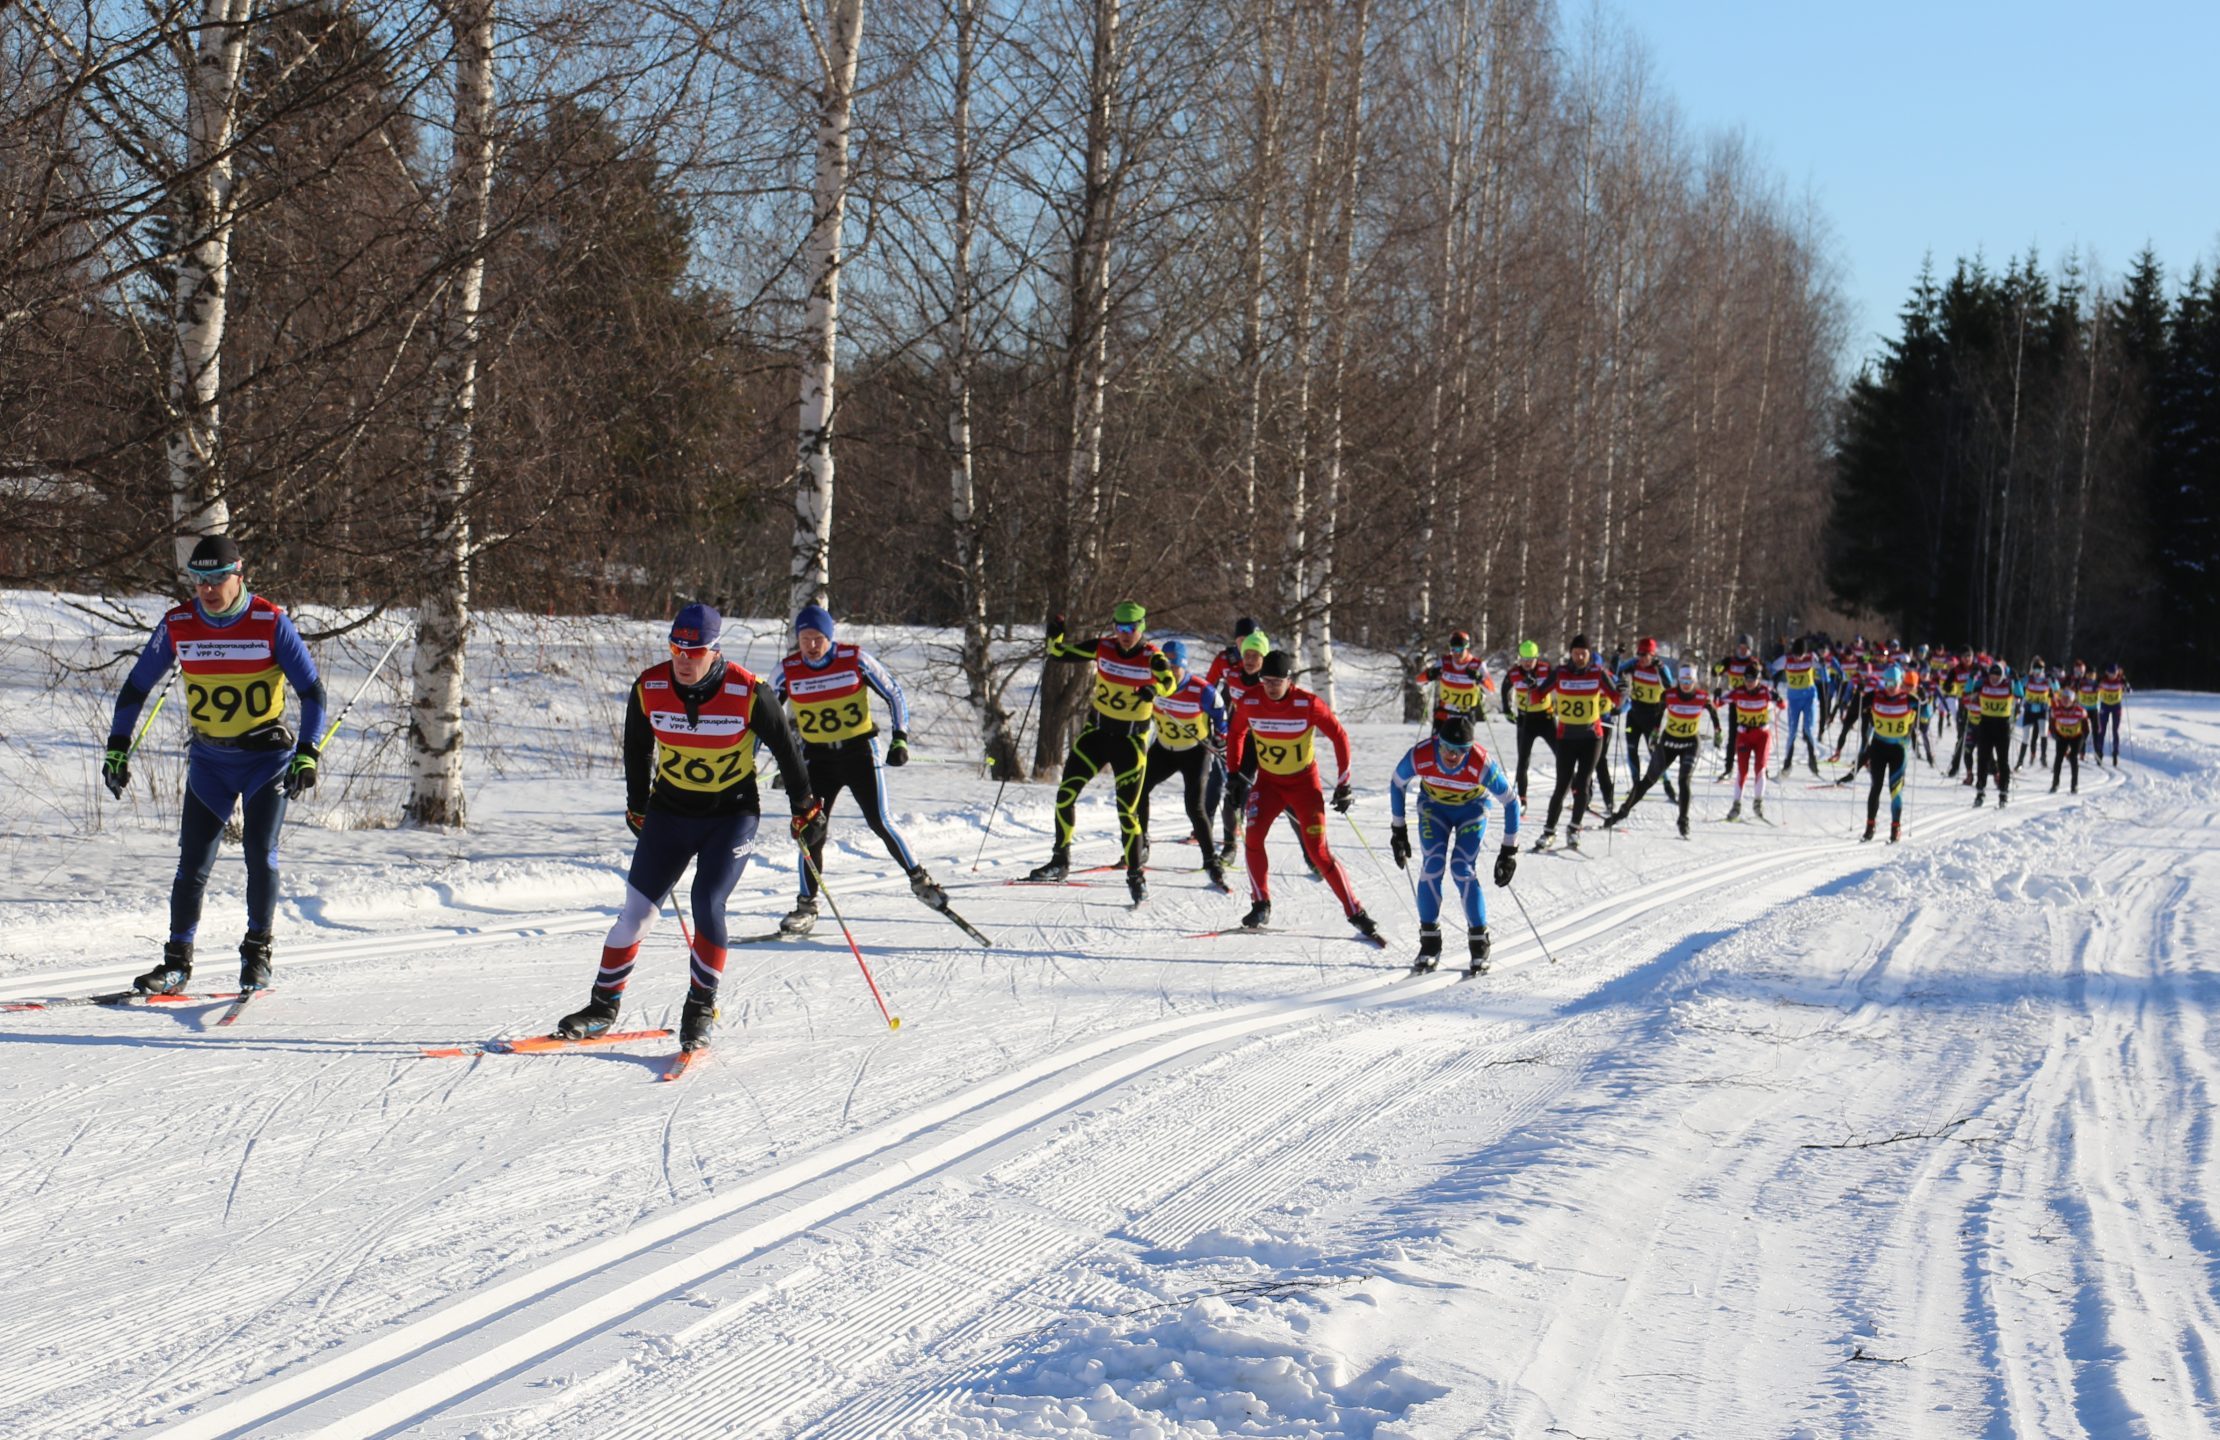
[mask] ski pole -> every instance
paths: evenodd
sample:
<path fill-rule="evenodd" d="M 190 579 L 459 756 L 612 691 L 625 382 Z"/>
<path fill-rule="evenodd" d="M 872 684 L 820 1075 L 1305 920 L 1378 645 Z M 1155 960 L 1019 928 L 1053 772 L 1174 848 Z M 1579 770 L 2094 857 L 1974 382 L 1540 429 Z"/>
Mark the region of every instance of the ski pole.
<path fill-rule="evenodd" d="M 1556 964 L 1556 957 L 1548 949 L 1524 904 L 1514 887 L 1505 886 L 1514 902 L 1518 907 L 1536 942 L 1550 964 Z"/>
<path fill-rule="evenodd" d="M 1007 772 L 1000 781 L 989 817 L 983 830 L 982 839 L 970 872 L 977 872 L 1005 791 L 1011 777 Z M 1027 727 L 1045 681 L 1046 668 L 1044 663 L 1041 681 L 1037 683 L 1021 721 L 1014 749 L 1021 753 Z"/>
<path fill-rule="evenodd" d="M 164 690 L 141 724 L 126 755 L 126 761 L 135 756 L 136 752 L 155 719 L 164 707 L 172 690 L 166 686 Z"/>
<path fill-rule="evenodd" d="M 805 846 L 799 846 L 803 862 L 807 867 L 819 893 L 831 908 L 871 992 L 891 1030 L 899 1030 L 903 1021 L 891 1014 L 860 950 L 817 866 Z"/>
<path fill-rule="evenodd" d="M 329 724 L 318 743 L 319 754 L 326 747 L 346 716 L 369 687 L 399 644 L 405 632 L 396 632 L 393 638 L 356 691 Z"/>
<path fill-rule="evenodd" d="M 1392 877 L 1386 875 L 1386 866 L 1377 852 L 1372 848 L 1350 814 L 1341 811 L 1342 816 L 1363 847 L 1386 878 L 1390 879 L 1392 888 Z M 1406 896 L 1406 904 L 1411 909 L 1415 923 L 1417 918 L 1414 889 L 1412 894 Z M 1406 871 L 1406 881 L 1410 879 Z"/>

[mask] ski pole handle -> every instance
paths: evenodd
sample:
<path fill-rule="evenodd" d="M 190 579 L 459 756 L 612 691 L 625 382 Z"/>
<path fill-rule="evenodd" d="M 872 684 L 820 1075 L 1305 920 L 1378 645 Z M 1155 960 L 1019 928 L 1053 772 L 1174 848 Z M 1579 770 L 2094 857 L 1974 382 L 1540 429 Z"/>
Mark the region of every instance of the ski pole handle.
<path fill-rule="evenodd" d="M 319 754 L 329 743 L 331 739 L 355 704 L 367 690 L 397 647 L 403 637 L 403 632 L 397 632 L 362 683 L 330 723 L 318 741 Z"/>

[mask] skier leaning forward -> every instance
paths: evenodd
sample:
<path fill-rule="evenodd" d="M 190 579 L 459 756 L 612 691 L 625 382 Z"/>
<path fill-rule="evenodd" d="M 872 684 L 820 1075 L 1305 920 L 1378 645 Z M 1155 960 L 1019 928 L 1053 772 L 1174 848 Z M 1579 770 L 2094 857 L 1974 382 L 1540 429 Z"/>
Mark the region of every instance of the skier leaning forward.
<path fill-rule="evenodd" d="M 1661 736 L 1646 768 L 1622 807 L 1607 817 L 1604 823 L 1607 829 L 1623 823 L 1650 788 L 1666 781 L 1668 798 L 1678 799 L 1678 834 L 1689 839 L 1692 767 L 1699 743 L 1699 726 L 1703 716 L 1710 716 L 1714 737 L 1722 735 L 1721 719 L 1709 692 L 1700 685 L 1694 665 L 1683 666 L 1662 703 Z M 1668 769 L 1677 763 L 1680 783 L 1676 797 L 1666 778 Z"/>
<path fill-rule="evenodd" d="M 180 857 L 170 897 L 170 936 L 159 964 L 133 981 L 141 994 L 175 994 L 188 984 L 205 891 L 234 802 L 243 802 L 248 927 L 241 944 L 240 991 L 264 989 L 270 980 L 272 929 L 278 879 L 277 842 L 289 801 L 315 783 L 324 698 L 316 667 L 284 610 L 244 588 L 239 550 L 227 536 L 201 539 L 187 563 L 195 599 L 168 611 L 154 627 L 117 700 L 103 764 L 103 781 L 119 799 L 128 783 L 131 734 L 142 706 L 175 664 L 183 672 L 192 734 L 180 830 Z M 282 723 L 288 682 L 302 699 L 298 741 Z"/>
<path fill-rule="evenodd" d="M 777 763 L 793 816 L 792 833 L 804 846 L 822 846 L 825 823 L 803 759 L 771 688 L 749 671 L 724 659 L 718 645 L 722 619 L 714 609 L 697 603 L 681 609 L 670 631 L 670 658 L 641 673 L 630 690 L 623 742 L 627 800 L 626 823 L 637 838 L 619 918 L 608 932 L 588 1005 L 558 1021 L 555 1034 L 568 1039 L 604 1034 L 614 1022 L 644 934 L 661 903 L 691 862 L 695 865 L 689 990 L 682 1011 L 681 1048 L 690 1051 L 707 1045 L 717 1017 L 716 998 L 727 955 L 726 902 L 752 852 L 760 818 L 757 753 L 766 744 Z"/>
<path fill-rule="evenodd" d="M 1377 926 L 1356 898 L 1345 873 L 1327 846 L 1324 819 L 1325 798 L 1314 755 L 1314 737 L 1322 733 L 1336 750 L 1338 773 L 1331 804 L 1344 814 L 1352 807 L 1351 749 L 1345 728 L 1321 698 L 1292 684 L 1292 656 L 1276 649 L 1264 657 L 1259 685 L 1245 693 L 1231 711 L 1228 734 L 1228 767 L 1254 771 L 1246 806 L 1245 856 L 1253 903 L 1241 926 L 1255 930 L 1269 924 L 1271 913 L 1265 843 L 1269 827 L 1283 810 L 1292 814 L 1304 854 L 1340 900 L 1350 924 L 1366 939 L 1383 945 Z"/>
<path fill-rule="evenodd" d="M 1490 945 L 1484 898 L 1475 870 L 1486 827 L 1486 798 L 1492 794 L 1504 810 L 1504 829 L 1492 877 L 1498 886 L 1507 886 L 1515 873 L 1520 806 L 1502 766 L 1475 744 L 1470 715 L 1453 714 L 1438 720 L 1436 735 L 1414 747 L 1399 761 L 1391 780 L 1391 853 L 1398 867 L 1406 870 L 1413 853 L 1405 818 L 1405 790 L 1415 783 L 1419 788 L 1420 871 L 1417 888 L 1421 948 L 1412 968 L 1421 974 L 1437 968 L 1442 946 L 1439 918 L 1445 874 L 1456 881 L 1468 930 L 1469 974 L 1477 976 L 1487 969 Z"/>
<path fill-rule="evenodd" d="M 907 765 L 908 706 L 899 683 L 868 650 L 835 642 L 835 621 L 825 607 L 811 604 L 800 611 L 795 622 L 796 650 L 782 659 L 775 687 L 777 697 L 791 706 L 812 791 L 828 815 L 842 790 L 852 791 L 866 823 L 907 875 L 914 895 L 933 910 L 945 910 L 947 895 L 915 857 L 888 814 L 885 768 Z M 779 925 L 783 934 L 807 934 L 818 916 L 816 876 L 824 867 L 822 836 L 810 848 L 810 864 L 800 867 L 797 904 Z M 887 707 L 891 734 L 882 763 L 872 700 L 874 693 Z"/>

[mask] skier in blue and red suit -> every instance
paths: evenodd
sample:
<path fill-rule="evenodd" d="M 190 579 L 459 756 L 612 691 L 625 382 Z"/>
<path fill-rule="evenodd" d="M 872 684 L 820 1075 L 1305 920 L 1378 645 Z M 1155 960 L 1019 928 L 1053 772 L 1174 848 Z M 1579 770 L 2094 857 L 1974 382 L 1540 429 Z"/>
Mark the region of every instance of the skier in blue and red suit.
<path fill-rule="evenodd" d="M 1504 826 L 1493 876 L 1497 886 L 1508 885 L 1515 871 L 1520 805 L 1503 767 L 1475 743 L 1471 717 L 1455 713 L 1437 722 L 1437 734 L 1408 751 L 1392 774 L 1390 851 L 1398 867 L 1407 869 L 1413 851 L 1405 819 L 1407 787 L 1417 784 L 1421 866 L 1417 894 L 1421 941 L 1413 969 L 1423 973 L 1438 966 L 1442 943 L 1439 920 L 1445 874 L 1456 881 L 1468 929 L 1469 974 L 1485 972 L 1491 946 L 1484 899 L 1476 873 L 1477 856 L 1486 835 L 1486 797 L 1492 795 L 1503 808 Z"/>
<path fill-rule="evenodd" d="M 693 863 L 690 983 L 681 1016 L 680 1047 L 688 1052 L 707 1046 L 717 1017 L 716 998 L 727 956 L 726 902 L 751 855 L 760 819 L 759 754 L 768 745 L 787 795 L 794 837 L 805 848 L 823 845 L 825 811 L 812 793 L 808 769 L 770 685 L 720 653 L 721 616 L 712 607 L 691 603 L 675 616 L 669 639 L 670 657 L 641 673 L 630 689 L 623 740 L 627 825 L 637 838 L 619 917 L 606 936 L 588 1005 L 558 1021 L 555 1035 L 576 1039 L 604 1034 L 613 1025 L 644 934 L 666 895 Z"/>
<path fill-rule="evenodd" d="M 210 536 L 196 544 L 186 567 L 195 598 L 168 611 L 156 624 L 117 699 L 103 763 L 103 781 L 118 798 L 130 779 L 131 736 L 142 708 L 175 664 L 183 672 L 191 738 L 180 832 L 180 858 L 170 898 L 170 936 L 159 964 L 133 981 L 142 994 L 179 994 L 188 982 L 206 887 L 234 804 L 243 801 L 242 828 L 247 867 L 247 930 L 241 945 L 240 990 L 251 991 L 268 986 L 278 874 L 277 843 L 288 802 L 315 784 L 324 701 L 318 671 L 292 622 L 282 609 L 244 587 L 240 551 L 228 536 Z M 288 684 L 301 698 L 299 738 L 282 722 Z"/>

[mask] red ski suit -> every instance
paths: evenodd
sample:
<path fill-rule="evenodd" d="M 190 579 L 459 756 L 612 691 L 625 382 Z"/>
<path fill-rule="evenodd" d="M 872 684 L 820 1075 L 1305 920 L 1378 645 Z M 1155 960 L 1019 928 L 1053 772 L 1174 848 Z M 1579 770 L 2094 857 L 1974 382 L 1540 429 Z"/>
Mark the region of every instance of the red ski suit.
<path fill-rule="evenodd" d="M 1269 901 L 1268 872 L 1265 843 L 1267 829 L 1283 810 L 1293 813 L 1304 853 L 1339 898 L 1348 916 L 1361 909 L 1342 867 L 1333 856 L 1325 838 L 1325 798 L 1314 755 L 1314 738 L 1322 734 L 1333 746 L 1338 764 L 1337 785 L 1350 781 L 1351 755 L 1347 732 L 1328 706 L 1312 692 L 1292 685 L 1280 700 L 1271 700 L 1260 683 L 1244 692 L 1232 707 L 1227 740 L 1228 767 L 1240 769 L 1251 746 L 1255 752 L 1255 780 L 1247 800 L 1244 851 L 1253 900 Z"/>

